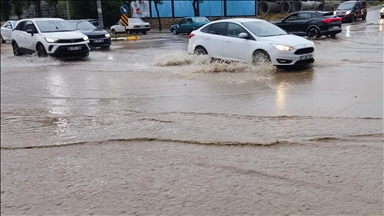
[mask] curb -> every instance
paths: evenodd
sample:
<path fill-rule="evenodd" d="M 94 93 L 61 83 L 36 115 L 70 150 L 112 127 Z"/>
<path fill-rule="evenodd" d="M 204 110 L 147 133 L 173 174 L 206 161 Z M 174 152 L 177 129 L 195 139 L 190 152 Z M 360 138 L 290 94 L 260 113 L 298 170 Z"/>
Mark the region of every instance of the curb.
<path fill-rule="evenodd" d="M 138 36 L 129 36 L 125 37 L 112 37 L 111 40 L 114 41 L 133 41 L 140 40 L 140 37 Z"/>

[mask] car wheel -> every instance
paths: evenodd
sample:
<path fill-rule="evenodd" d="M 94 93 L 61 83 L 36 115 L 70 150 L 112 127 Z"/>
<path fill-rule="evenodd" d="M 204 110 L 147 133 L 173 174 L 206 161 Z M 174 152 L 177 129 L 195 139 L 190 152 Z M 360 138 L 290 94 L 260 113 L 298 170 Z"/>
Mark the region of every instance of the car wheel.
<path fill-rule="evenodd" d="M 39 57 L 47 57 L 47 53 L 43 45 L 42 44 L 38 44 L 37 47 L 38 58 Z"/>
<path fill-rule="evenodd" d="M 112 29 L 112 33 L 115 34 L 116 34 L 116 33 L 115 29 Z"/>
<path fill-rule="evenodd" d="M 356 22 L 356 16 L 354 14 L 351 19 L 352 22 Z"/>
<path fill-rule="evenodd" d="M 145 35 L 148 33 L 145 31 L 143 31 L 142 34 Z"/>
<path fill-rule="evenodd" d="M 1 35 L 1 43 L 6 43 L 6 42 Z"/>
<path fill-rule="evenodd" d="M 176 29 L 173 29 L 172 31 L 173 35 L 177 35 L 178 33 Z"/>
<path fill-rule="evenodd" d="M 199 55 L 207 55 L 208 54 L 206 50 L 206 49 L 200 46 L 199 46 L 195 48 L 194 53 L 194 54 Z"/>
<path fill-rule="evenodd" d="M 14 56 L 21 56 L 22 55 L 19 48 L 18 44 L 15 42 L 12 43 L 12 44 Z"/>
<path fill-rule="evenodd" d="M 368 15 L 364 14 L 362 18 L 362 20 L 366 20 L 366 16 Z"/>
<path fill-rule="evenodd" d="M 266 51 L 262 50 L 258 50 L 254 52 L 252 58 L 252 63 L 256 65 L 261 64 L 270 63 L 271 61 L 269 54 Z"/>
<path fill-rule="evenodd" d="M 384 16 L 381 16 L 381 18 L 384 18 Z"/>
<path fill-rule="evenodd" d="M 313 26 L 311 27 L 307 30 L 307 35 L 309 39 L 313 39 L 318 38 L 321 36 L 320 31 L 317 27 Z"/>

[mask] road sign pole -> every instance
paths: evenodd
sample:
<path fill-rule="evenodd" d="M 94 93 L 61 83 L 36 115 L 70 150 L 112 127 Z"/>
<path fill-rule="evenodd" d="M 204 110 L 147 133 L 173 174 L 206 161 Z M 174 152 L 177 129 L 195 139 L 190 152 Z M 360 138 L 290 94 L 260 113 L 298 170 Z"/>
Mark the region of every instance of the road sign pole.
<path fill-rule="evenodd" d="M 67 16 L 68 21 L 70 18 L 69 5 L 68 0 L 66 0 Z"/>
<path fill-rule="evenodd" d="M 102 29 L 104 29 L 103 19 L 102 12 L 101 4 L 101 0 L 97 0 L 96 2 L 97 4 L 98 18 L 101 30 Z"/>

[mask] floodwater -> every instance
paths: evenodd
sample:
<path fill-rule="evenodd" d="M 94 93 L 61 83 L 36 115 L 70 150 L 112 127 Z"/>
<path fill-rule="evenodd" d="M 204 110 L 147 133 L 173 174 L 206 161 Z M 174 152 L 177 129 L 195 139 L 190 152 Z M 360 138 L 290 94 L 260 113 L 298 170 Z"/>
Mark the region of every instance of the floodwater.
<path fill-rule="evenodd" d="M 109 51 L 94 51 L 87 60 L 71 61 L 60 61 L 52 58 L 40 59 L 35 56 L 13 57 L 10 44 L 1 45 L 1 213 L 5 215 L 54 215 L 58 214 L 139 215 L 159 214 L 176 215 L 237 215 L 242 214 L 267 215 L 382 215 L 383 209 L 383 19 L 379 19 L 379 10 L 370 10 L 366 21 L 343 24 L 343 31 L 336 39 L 324 38 L 316 40 L 316 62 L 310 67 L 304 67 L 284 72 L 268 65 L 255 67 L 249 64 L 212 62 L 204 56 L 189 56 L 186 51 L 188 37 L 184 35 L 173 36 L 170 32 L 149 34 L 134 42 L 115 42 Z"/>

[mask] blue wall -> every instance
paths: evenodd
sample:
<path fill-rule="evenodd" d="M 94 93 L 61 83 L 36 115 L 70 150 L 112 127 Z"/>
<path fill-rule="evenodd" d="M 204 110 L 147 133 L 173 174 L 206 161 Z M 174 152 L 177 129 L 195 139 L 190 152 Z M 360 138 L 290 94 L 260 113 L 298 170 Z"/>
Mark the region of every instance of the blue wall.
<path fill-rule="evenodd" d="M 227 0 L 227 16 L 246 16 L 255 15 L 255 1 L 245 0 Z"/>
<path fill-rule="evenodd" d="M 200 14 L 202 16 L 208 16 L 206 17 L 213 16 L 224 16 L 224 1 L 213 0 L 215 1 L 203 0 L 205 1 L 199 4 Z"/>
<path fill-rule="evenodd" d="M 193 16 L 194 16 L 194 13 L 192 3 L 191 1 L 183 0 L 174 0 L 174 9 L 175 17 Z"/>
<path fill-rule="evenodd" d="M 159 16 L 162 17 L 166 18 L 167 17 L 172 17 L 172 8 L 171 1 L 169 0 L 164 0 L 163 3 L 158 5 L 159 12 Z M 154 3 L 155 2 L 151 1 L 151 13 L 152 17 L 156 17 L 157 19 L 157 15 Z"/>
<path fill-rule="evenodd" d="M 206 17 L 215 16 L 255 16 L 255 8 L 256 0 L 226 0 L 226 4 L 227 14 L 224 14 L 224 4 L 225 0 L 203 0 L 203 2 L 199 3 L 199 8 L 200 16 L 208 16 Z M 194 16 L 193 8 L 192 4 L 192 0 L 173 0 L 174 10 L 174 16 L 177 17 Z M 163 4 L 158 5 L 160 17 L 172 17 L 172 0 L 163 0 Z M 157 18 L 155 7 L 153 1 L 151 1 L 151 13 L 152 17 Z"/>

